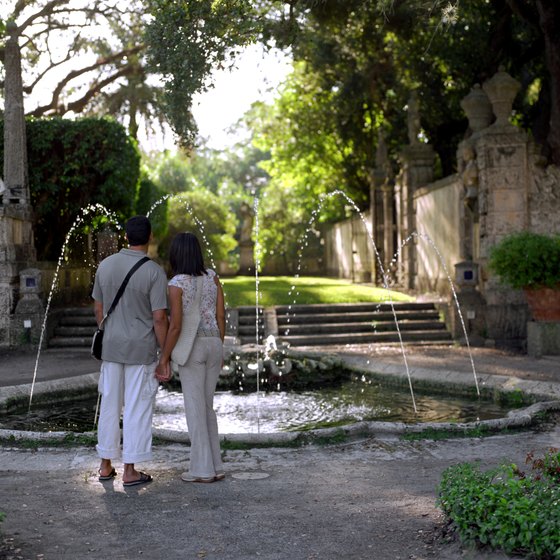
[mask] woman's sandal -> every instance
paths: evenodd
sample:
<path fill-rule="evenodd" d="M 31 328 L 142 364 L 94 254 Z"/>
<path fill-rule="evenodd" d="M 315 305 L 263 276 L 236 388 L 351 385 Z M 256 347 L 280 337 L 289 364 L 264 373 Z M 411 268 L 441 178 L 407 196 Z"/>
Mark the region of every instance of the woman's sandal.
<path fill-rule="evenodd" d="M 196 477 L 191 475 L 187 472 L 186 472 L 181 475 L 181 479 L 186 482 L 210 483 L 212 483 L 216 481 L 216 477 L 207 477 L 209 478 L 201 477 Z"/>
<path fill-rule="evenodd" d="M 220 481 L 225 479 L 225 472 L 221 471 L 219 472 L 217 472 L 214 478 L 215 481 Z"/>

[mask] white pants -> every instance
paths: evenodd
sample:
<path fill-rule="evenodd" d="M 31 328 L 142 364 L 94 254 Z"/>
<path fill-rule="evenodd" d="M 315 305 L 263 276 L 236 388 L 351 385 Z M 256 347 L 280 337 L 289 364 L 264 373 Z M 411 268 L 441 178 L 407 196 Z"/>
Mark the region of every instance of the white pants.
<path fill-rule="evenodd" d="M 191 443 L 189 472 L 192 476 L 204 478 L 212 477 L 223 470 L 220 449 L 217 420 L 213 405 L 214 394 L 222 364 L 222 343 L 219 337 L 197 337 L 194 342 L 191 354 L 186 364 L 179 367 L 179 374 L 181 381 L 185 407 L 187 425 Z"/>
<path fill-rule="evenodd" d="M 121 458 L 120 441 L 120 417 L 124 405 L 123 420 L 123 440 L 122 461 L 127 464 L 150 460 L 152 456 L 152 427 L 153 407 L 158 384 L 154 376 L 156 363 L 148 365 L 134 365 L 102 361 L 99 383 L 99 391 L 101 395 L 101 403 L 98 427 L 98 444 L 96 448 L 99 456 L 105 459 L 117 459 Z"/>

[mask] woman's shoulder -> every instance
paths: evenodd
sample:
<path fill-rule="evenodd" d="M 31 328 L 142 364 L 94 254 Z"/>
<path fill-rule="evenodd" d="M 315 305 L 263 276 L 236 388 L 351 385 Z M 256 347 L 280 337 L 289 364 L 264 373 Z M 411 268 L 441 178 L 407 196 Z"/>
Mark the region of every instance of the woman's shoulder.
<path fill-rule="evenodd" d="M 210 269 L 206 269 L 206 273 L 209 278 L 213 278 L 213 277 L 217 276 L 217 274 L 214 270 Z"/>
<path fill-rule="evenodd" d="M 168 283 L 169 286 L 175 286 L 180 287 L 184 285 L 186 280 L 187 282 L 191 277 L 190 275 L 184 274 L 177 274 L 170 279 Z"/>

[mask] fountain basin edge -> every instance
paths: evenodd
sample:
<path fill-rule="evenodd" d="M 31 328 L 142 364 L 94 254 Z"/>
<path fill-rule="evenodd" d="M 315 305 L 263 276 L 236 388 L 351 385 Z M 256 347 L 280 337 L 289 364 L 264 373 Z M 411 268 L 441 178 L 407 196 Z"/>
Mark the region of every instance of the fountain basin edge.
<path fill-rule="evenodd" d="M 458 432 L 467 432 L 476 428 L 484 427 L 491 431 L 527 427 L 535 422 L 536 415 L 543 412 L 560 410 L 560 384 L 493 375 L 478 375 L 482 396 L 494 398 L 513 394 L 524 399 L 525 403 L 533 401 L 529 406 L 511 411 L 502 418 L 463 423 L 451 422 L 426 422 L 418 424 L 408 424 L 400 422 L 362 421 L 342 426 L 322 428 L 307 431 L 227 434 L 220 436 L 221 441 L 274 447 L 301 444 L 312 444 L 339 438 L 354 439 L 373 436 L 377 434 L 398 435 L 423 432 L 427 430 Z M 96 393 L 99 376 L 99 372 L 69 378 L 35 383 L 33 403 L 43 403 L 62 398 L 70 401 L 73 397 Z M 412 368 L 410 372 L 415 388 L 445 392 L 472 394 L 474 382 L 467 375 L 450 372 L 436 372 L 426 369 Z M 356 374 L 362 374 L 394 384 L 404 384 L 407 380 L 403 368 L 388 364 L 376 364 L 366 368 L 353 364 L 348 360 L 345 365 Z M 63 441 L 71 435 L 77 438 L 80 434 L 68 431 L 54 432 L 37 432 L 0 429 L 0 441 L 12 440 Z M 0 415 L 8 413 L 12 409 L 28 402 L 32 384 L 25 384 L 11 387 L 0 387 Z M 164 442 L 190 443 L 188 432 L 154 428 L 153 436 Z M 94 432 L 85 432 L 81 435 L 94 435 Z"/>

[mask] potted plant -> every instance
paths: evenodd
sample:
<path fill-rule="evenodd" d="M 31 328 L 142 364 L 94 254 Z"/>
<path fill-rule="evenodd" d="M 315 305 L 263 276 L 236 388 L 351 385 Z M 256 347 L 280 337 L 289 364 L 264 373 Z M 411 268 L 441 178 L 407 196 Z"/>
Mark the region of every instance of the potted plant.
<path fill-rule="evenodd" d="M 507 284 L 516 289 L 523 289 L 534 319 L 538 321 L 560 321 L 560 235 L 545 235 L 528 232 L 521 232 L 508 235 L 490 250 L 489 263 L 490 270 L 499 276 L 501 282 Z"/>

